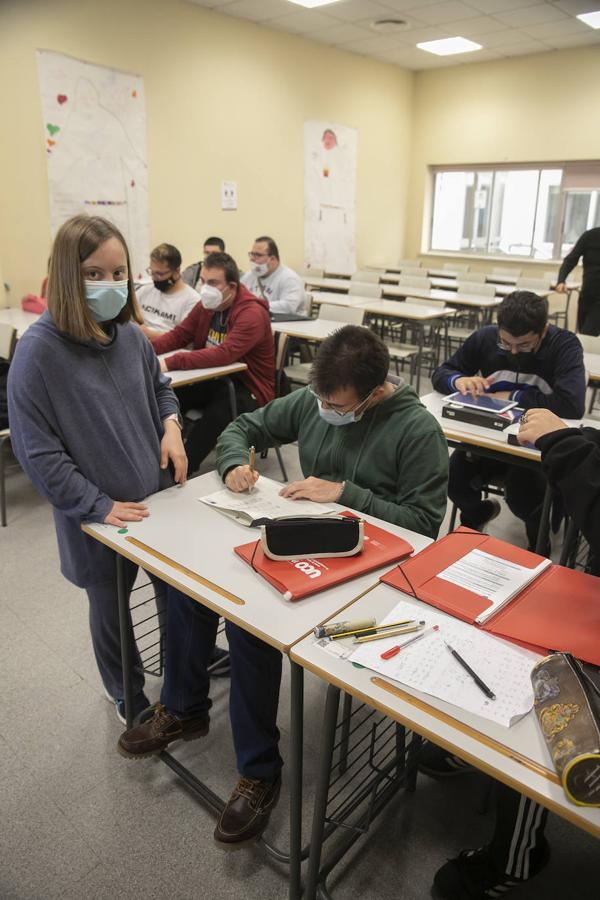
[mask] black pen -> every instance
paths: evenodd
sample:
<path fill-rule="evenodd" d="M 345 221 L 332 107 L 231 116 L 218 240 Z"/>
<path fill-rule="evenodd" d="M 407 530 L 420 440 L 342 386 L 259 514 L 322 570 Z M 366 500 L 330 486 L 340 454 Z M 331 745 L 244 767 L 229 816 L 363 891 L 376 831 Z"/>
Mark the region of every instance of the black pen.
<path fill-rule="evenodd" d="M 490 689 L 461 656 L 446 642 L 446 646 L 457 661 L 473 679 L 477 685 L 490 700 L 495 700 L 496 696 Z"/>

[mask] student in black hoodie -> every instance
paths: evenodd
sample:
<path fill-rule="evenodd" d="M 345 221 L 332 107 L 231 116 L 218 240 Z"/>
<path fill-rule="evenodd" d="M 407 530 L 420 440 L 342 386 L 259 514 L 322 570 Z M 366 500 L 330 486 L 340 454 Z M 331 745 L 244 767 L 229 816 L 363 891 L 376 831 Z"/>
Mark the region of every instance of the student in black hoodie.
<path fill-rule="evenodd" d="M 464 850 L 454 859 L 448 861 L 435 874 L 432 895 L 438 900 L 486 900 L 493 897 L 504 897 L 515 887 L 539 873 L 548 863 L 550 848 L 544 834 L 547 812 L 543 807 L 500 782 L 495 782 L 495 827 L 490 843 L 478 849 Z M 557 416 L 548 409 L 530 409 L 522 420 L 518 438 L 520 443 L 533 443 L 542 452 L 542 467 L 548 479 L 561 494 L 566 509 L 589 543 L 592 559 L 592 573 L 600 576 L 600 430 L 591 428 L 570 428 Z M 430 745 L 433 767 L 421 770 L 437 778 L 464 774 L 474 770 L 458 758 Z"/>
<path fill-rule="evenodd" d="M 577 331 L 581 333 L 593 335 L 600 335 L 600 227 L 595 227 L 584 232 L 577 241 L 572 249 L 563 260 L 558 276 L 557 291 L 563 292 L 567 291 L 566 280 L 567 276 L 583 256 L 583 280 L 578 302 Z"/>

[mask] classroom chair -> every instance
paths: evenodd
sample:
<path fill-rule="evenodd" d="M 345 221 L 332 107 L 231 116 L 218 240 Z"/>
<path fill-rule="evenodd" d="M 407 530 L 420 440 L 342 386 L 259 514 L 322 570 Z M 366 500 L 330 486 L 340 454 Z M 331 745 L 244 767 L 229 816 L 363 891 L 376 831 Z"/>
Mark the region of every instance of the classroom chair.
<path fill-rule="evenodd" d="M 351 281 L 348 293 L 349 296 L 361 296 L 367 298 L 374 298 L 381 299 L 383 288 L 380 284 L 354 282 L 356 281 Z"/>
<path fill-rule="evenodd" d="M 414 267 L 415 268 L 422 268 L 422 262 L 417 259 L 400 259 L 396 264 L 395 268 L 401 269 Z"/>
<path fill-rule="evenodd" d="M 527 290 L 535 292 L 540 291 L 547 291 L 550 286 L 544 278 L 519 277 L 515 286 L 517 290 Z"/>
<path fill-rule="evenodd" d="M 423 278 L 427 277 L 427 271 L 421 267 L 403 267 L 401 273 L 401 278 L 408 277 L 414 277 Z"/>
<path fill-rule="evenodd" d="M 522 269 L 518 268 L 508 268 L 503 266 L 501 267 L 493 267 L 491 271 L 492 276 L 496 275 L 503 276 L 520 277 L 522 273 Z"/>
<path fill-rule="evenodd" d="M 10 445 L 10 428 L 0 430 L 0 526 L 4 528 L 7 524 L 6 501 L 6 455 L 5 451 Z M 10 363 L 16 346 L 17 332 L 13 326 L 5 323 L 0 323 L 0 359 Z"/>
<path fill-rule="evenodd" d="M 377 284 L 379 282 L 380 274 L 377 270 L 359 270 L 350 276 L 350 282 L 369 283 L 373 283 Z"/>
<path fill-rule="evenodd" d="M 442 267 L 445 270 L 461 272 L 468 272 L 470 268 L 469 264 L 458 263 L 452 262 L 445 262 Z"/>
<path fill-rule="evenodd" d="M 465 282 L 472 283 L 476 283 L 485 284 L 487 276 L 485 272 L 476 272 L 468 271 L 468 274 L 464 275 L 459 274 L 459 278 Z"/>
<path fill-rule="evenodd" d="M 431 282 L 427 277 L 407 276 L 401 274 L 399 281 L 399 287 L 407 287 L 420 288 L 426 290 L 431 290 Z"/>
<path fill-rule="evenodd" d="M 362 325 L 365 317 L 365 311 L 356 307 L 347 307 L 330 304 L 320 304 L 320 306 L 317 318 L 342 324 L 349 324 Z M 285 374 L 290 383 L 297 384 L 306 385 L 310 383 L 310 373 L 313 362 L 300 362 L 295 364 L 284 367 Z"/>
<path fill-rule="evenodd" d="M 484 297 L 494 298 L 496 294 L 496 287 L 492 284 L 486 284 L 479 282 L 473 282 L 469 280 L 457 280 L 457 293 L 461 293 Z"/>
<path fill-rule="evenodd" d="M 312 277 L 319 278 L 324 277 L 324 268 L 317 268 L 305 267 L 300 269 L 298 273 L 301 277 L 308 278 Z"/>
<path fill-rule="evenodd" d="M 583 334 L 577 334 L 578 337 L 583 347 L 584 353 L 600 355 L 600 336 L 595 336 Z M 594 408 L 598 390 L 598 384 L 589 385 L 592 391 L 591 398 L 588 410 L 588 414 L 591 414 Z M 586 381 L 589 373 L 586 372 Z"/>

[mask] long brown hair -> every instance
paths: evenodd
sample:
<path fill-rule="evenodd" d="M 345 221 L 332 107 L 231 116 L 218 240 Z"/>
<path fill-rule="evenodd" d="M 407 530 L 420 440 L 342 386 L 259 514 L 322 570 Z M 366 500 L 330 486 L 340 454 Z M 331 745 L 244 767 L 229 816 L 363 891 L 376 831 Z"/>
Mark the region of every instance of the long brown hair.
<path fill-rule="evenodd" d="M 129 253 L 124 237 L 116 226 L 102 217 L 79 215 L 67 220 L 57 232 L 52 249 L 47 294 L 49 311 L 58 329 L 68 334 L 76 340 L 84 342 L 95 340 L 103 343 L 107 342 L 107 335 L 92 316 L 86 298 L 85 285 L 81 264 L 104 242 L 113 237 L 121 243 L 125 251 L 127 263 L 128 297 L 127 302 L 114 321 L 124 323 L 131 320 L 141 323 L 142 319 L 137 302 L 131 272 Z"/>

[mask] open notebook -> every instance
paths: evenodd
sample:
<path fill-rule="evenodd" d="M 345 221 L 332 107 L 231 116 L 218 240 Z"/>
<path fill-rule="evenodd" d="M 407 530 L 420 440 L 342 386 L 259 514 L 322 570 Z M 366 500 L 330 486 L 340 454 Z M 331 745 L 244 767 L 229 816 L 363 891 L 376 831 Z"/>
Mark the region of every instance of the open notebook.
<path fill-rule="evenodd" d="M 226 488 L 198 499 L 205 504 L 214 508 L 247 526 L 259 526 L 275 519 L 302 516 L 316 516 L 337 514 L 337 510 L 333 506 L 308 500 L 293 500 L 279 496 L 283 484 L 261 476 L 251 492 L 235 493 Z"/>

